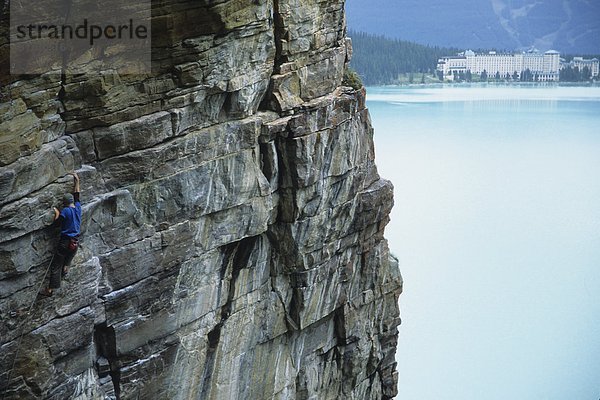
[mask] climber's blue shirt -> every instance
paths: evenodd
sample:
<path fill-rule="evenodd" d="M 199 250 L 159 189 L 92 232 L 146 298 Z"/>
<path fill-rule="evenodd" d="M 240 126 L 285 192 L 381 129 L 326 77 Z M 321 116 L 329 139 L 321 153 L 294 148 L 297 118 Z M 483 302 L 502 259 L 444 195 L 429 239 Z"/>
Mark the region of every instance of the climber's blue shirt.
<path fill-rule="evenodd" d="M 64 207 L 60 213 L 59 219 L 61 220 L 61 236 L 71 238 L 76 237 L 80 235 L 81 215 L 81 205 L 79 199 L 79 193 L 74 193 L 74 198 L 75 200 L 74 207 Z"/>

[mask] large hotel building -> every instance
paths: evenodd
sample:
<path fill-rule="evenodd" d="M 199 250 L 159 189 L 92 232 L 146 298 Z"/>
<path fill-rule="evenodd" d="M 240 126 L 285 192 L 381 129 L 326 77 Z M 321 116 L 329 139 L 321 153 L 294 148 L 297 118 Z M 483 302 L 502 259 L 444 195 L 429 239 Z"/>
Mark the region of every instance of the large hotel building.
<path fill-rule="evenodd" d="M 589 59 L 585 59 L 582 57 L 575 57 L 569 62 L 562 65 L 574 68 L 578 68 L 580 71 L 587 67 L 589 70 L 592 77 L 598 77 L 600 74 L 600 63 L 597 58 Z"/>
<path fill-rule="evenodd" d="M 528 70 L 537 77 L 537 81 L 559 81 L 560 60 L 560 56 L 559 52 L 551 50 L 544 53 L 523 53 L 507 54 L 492 52 L 485 54 L 477 54 L 469 50 L 457 56 L 444 57 L 438 60 L 437 70 L 443 72 L 445 79 L 453 79 L 455 75 L 469 71 L 474 74 L 481 74 L 484 70 L 489 77 L 494 77 L 498 72 L 502 78 L 511 77 L 516 73 L 520 77 L 522 73 Z"/>

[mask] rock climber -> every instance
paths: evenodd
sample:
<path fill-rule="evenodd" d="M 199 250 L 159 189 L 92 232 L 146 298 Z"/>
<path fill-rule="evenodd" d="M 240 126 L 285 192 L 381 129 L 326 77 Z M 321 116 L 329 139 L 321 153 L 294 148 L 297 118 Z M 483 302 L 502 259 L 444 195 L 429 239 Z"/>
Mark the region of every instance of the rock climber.
<path fill-rule="evenodd" d="M 80 181 L 77 174 L 74 172 L 69 174 L 74 177 L 74 189 L 72 194 L 70 193 L 65 194 L 63 198 L 63 207 L 61 211 L 54 207 L 54 218 L 55 224 L 60 225 L 61 229 L 60 238 L 50 266 L 50 278 L 49 287 L 39 292 L 44 296 L 52 296 L 54 289 L 60 288 L 62 278 L 68 273 L 68 269 L 76 253 L 79 246 L 79 240 L 81 221 L 80 186 Z"/>

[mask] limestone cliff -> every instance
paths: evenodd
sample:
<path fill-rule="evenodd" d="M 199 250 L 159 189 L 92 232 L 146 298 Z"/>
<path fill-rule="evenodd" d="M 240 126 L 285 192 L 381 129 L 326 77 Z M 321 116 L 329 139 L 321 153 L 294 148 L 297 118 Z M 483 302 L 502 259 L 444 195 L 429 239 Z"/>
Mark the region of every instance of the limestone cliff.
<path fill-rule="evenodd" d="M 395 354 L 399 316 L 397 302 L 402 284 L 397 264 L 390 256 L 383 234 L 392 204 L 392 184 L 380 178 L 375 167 L 372 131 L 363 91 L 345 87 L 341 80 L 352 50 L 345 34 L 344 1 L 302 0 L 167 0 L 153 3 L 153 75 L 117 75 L 113 73 L 74 75 L 9 76 L 6 70 L 6 40 L 0 39 L 1 86 L 0 122 L 0 391 L 6 399 L 391 399 L 396 393 Z M 49 226 L 51 209 L 72 186 L 68 173 L 74 169 L 81 175 L 84 212 L 82 244 L 63 287 L 51 298 L 38 298 L 28 312 L 53 253 L 58 232 Z"/>

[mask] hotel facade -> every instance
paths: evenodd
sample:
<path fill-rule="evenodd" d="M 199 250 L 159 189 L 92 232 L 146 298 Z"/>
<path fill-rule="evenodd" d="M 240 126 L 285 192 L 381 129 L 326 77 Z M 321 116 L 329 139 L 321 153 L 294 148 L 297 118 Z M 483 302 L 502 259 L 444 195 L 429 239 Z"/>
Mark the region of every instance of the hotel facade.
<path fill-rule="evenodd" d="M 559 81 L 560 59 L 560 53 L 556 51 L 551 50 L 544 53 L 522 53 L 508 54 L 492 52 L 482 54 L 478 54 L 469 50 L 457 56 L 444 57 L 438 60 L 437 70 L 443 73 L 444 79 L 453 80 L 456 75 L 469 71 L 473 74 L 481 74 L 485 71 L 489 77 L 494 77 L 498 72 L 502 78 L 513 77 L 516 71 L 519 80 L 523 72 L 529 70 L 533 76 L 535 76 L 537 81 Z"/>
<path fill-rule="evenodd" d="M 589 59 L 585 59 L 582 57 L 574 57 L 569 63 L 565 63 L 561 66 L 565 68 L 567 67 L 578 68 L 580 71 L 587 67 L 589 70 L 592 77 L 597 78 L 600 74 L 600 62 L 597 58 Z"/>

